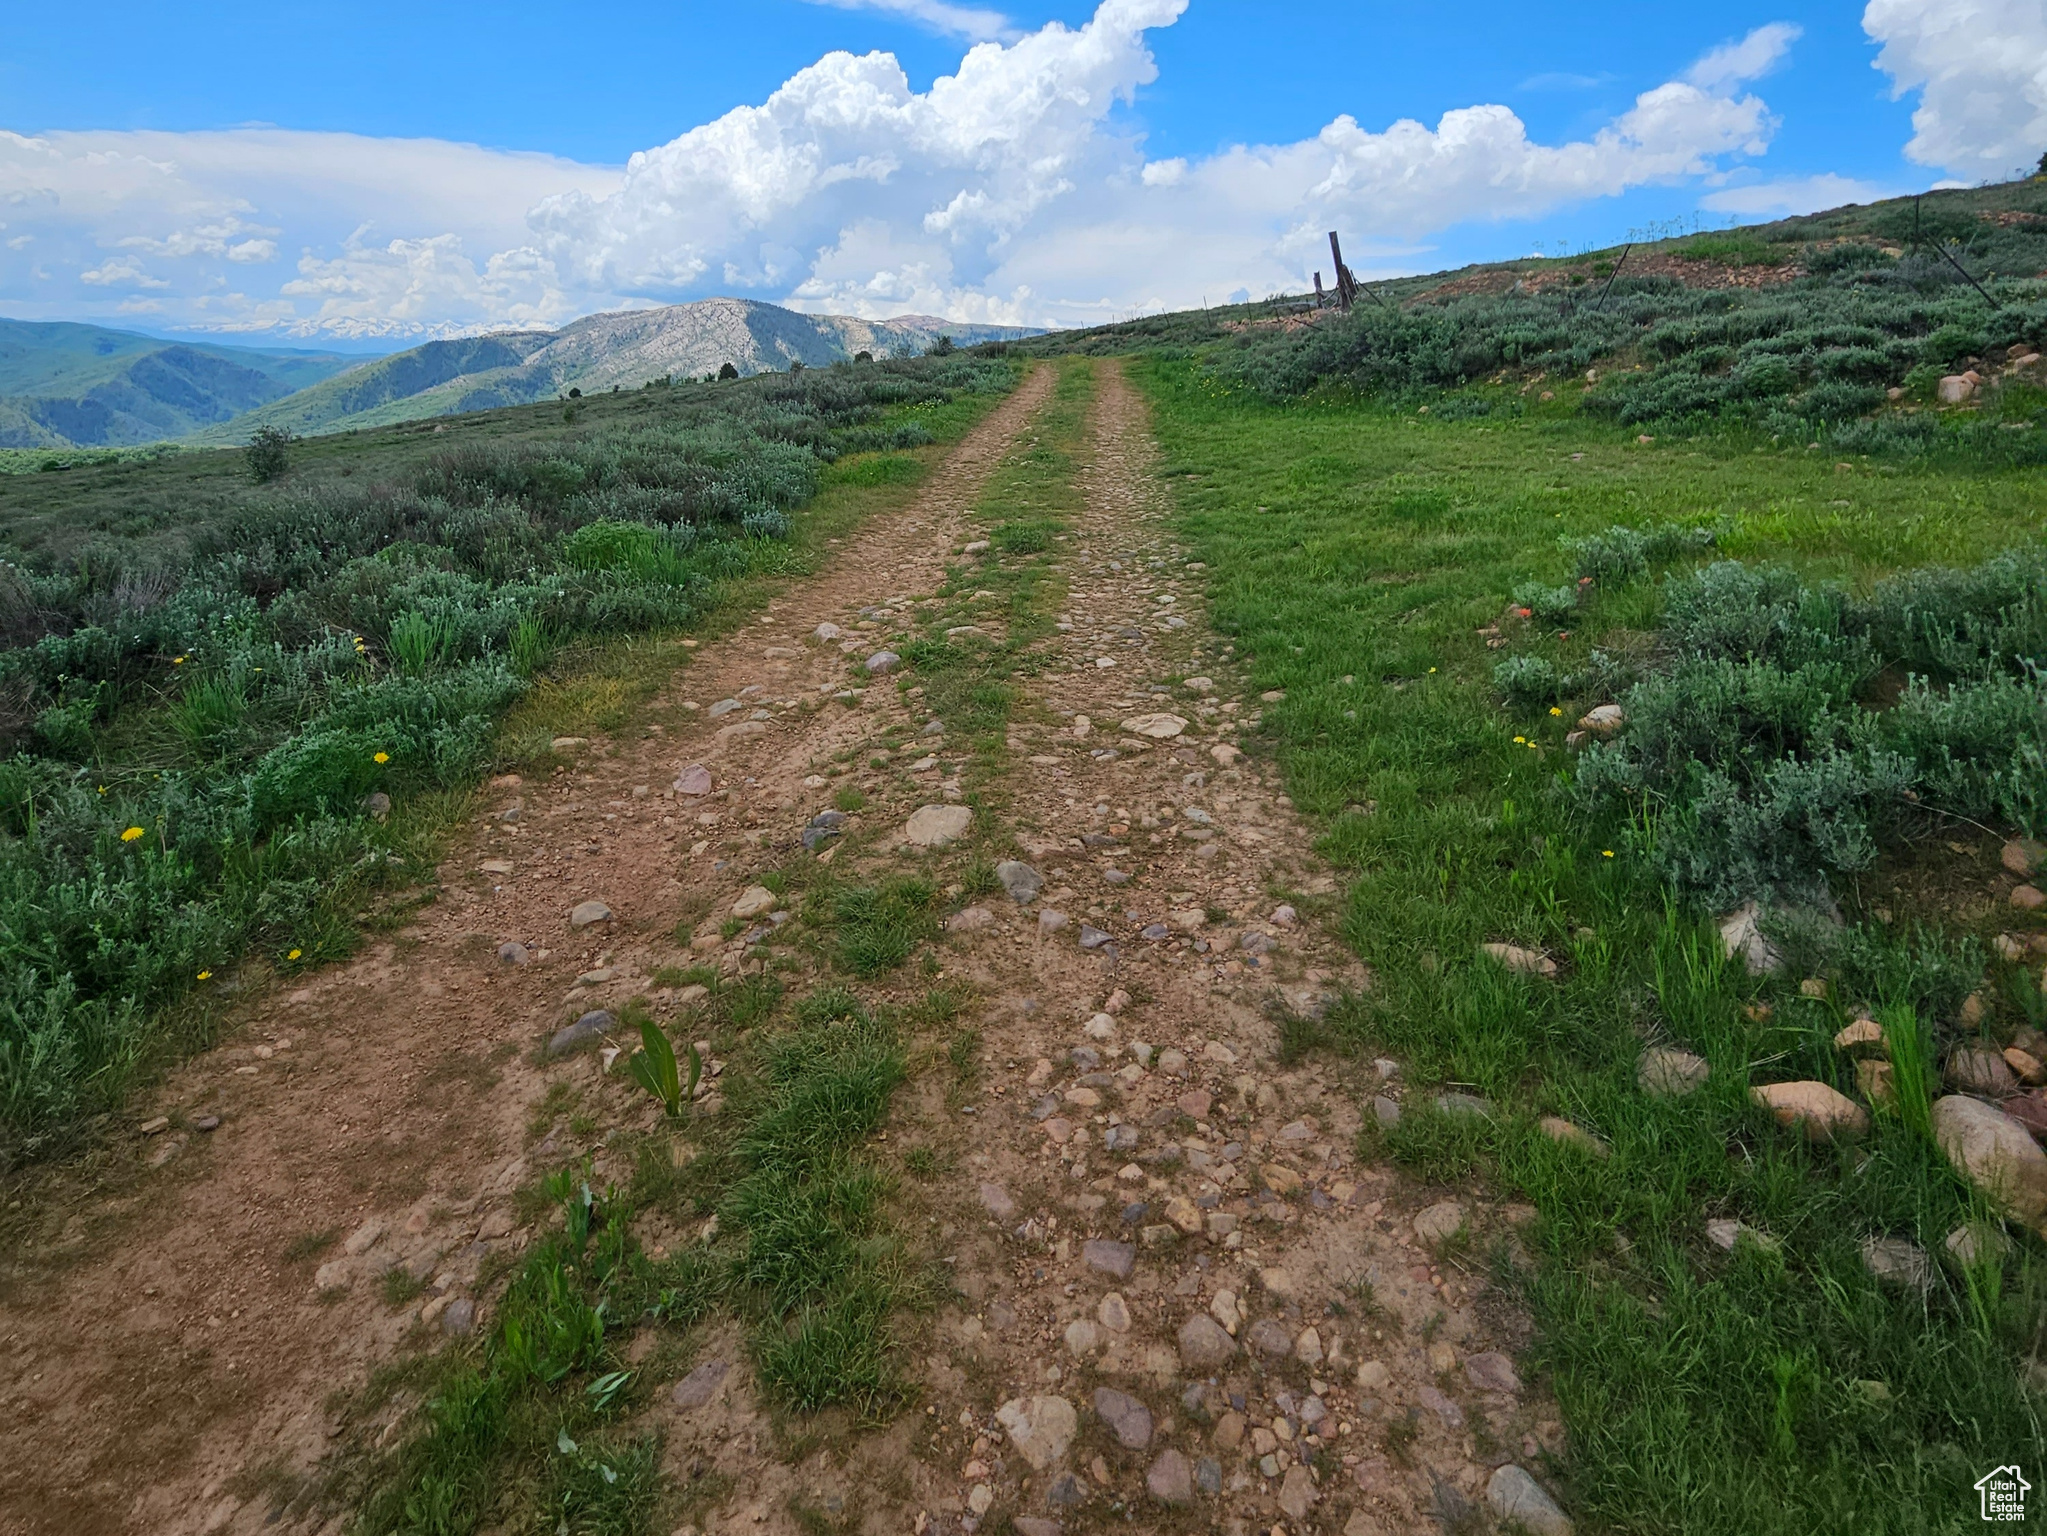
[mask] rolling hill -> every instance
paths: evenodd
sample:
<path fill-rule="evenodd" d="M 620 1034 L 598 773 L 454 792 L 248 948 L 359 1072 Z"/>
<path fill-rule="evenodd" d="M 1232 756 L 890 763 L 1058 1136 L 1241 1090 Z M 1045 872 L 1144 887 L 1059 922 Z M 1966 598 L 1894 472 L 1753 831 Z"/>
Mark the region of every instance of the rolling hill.
<path fill-rule="evenodd" d="M 26 322 L 0 319 L 0 448 L 118 447 L 185 437 L 316 384 L 353 365 L 358 359 L 333 353 L 178 342 L 84 324 Z"/>
<path fill-rule="evenodd" d="M 700 376 L 730 363 L 744 376 L 801 365 L 823 367 L 865 351 L 878 356 L 923 353 L 943 335 L 963 346 L 1039 334 L 1031 329 L 960 324 L 921 315 L 881 321 L 801 313 L 748 299 L 718 298 L 674 306 L 598 314 L 553 331 L 506 332 L 428 344 L 368 362 L 196 435 L 205 443 L 241 442 L 263 425 L 310 435 L 551 399 L 574 388 L 592 394 L 672 376 Z"/>

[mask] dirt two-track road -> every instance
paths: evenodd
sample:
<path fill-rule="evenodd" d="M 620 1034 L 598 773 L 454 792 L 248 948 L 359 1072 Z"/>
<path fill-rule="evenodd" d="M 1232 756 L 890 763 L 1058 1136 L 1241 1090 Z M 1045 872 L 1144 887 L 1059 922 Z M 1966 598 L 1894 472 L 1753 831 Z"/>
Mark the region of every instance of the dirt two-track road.
<path fill-rule="evenodd" d="M 919 1397 L 889 1424 L 801 1436 L 757 1401 L 742 1332 L 728 1319 L 704 1324 L 645 1415 L 678 1482 L 722 1473 L 723 1500 L 687 1517 L 704 1534 L 829 1528 L 879 1532 L 1163 1530 L 1407 1533 L 1482 1513 L 1493 1471 L 1558 1443 L 1553 1408 L 1514 1375 L 1522 1323 L 1485 1285 L 1483 1253 L 1520 1215 L 1469 1191 L 1431 1191 L 1357 1156 L 1361 1123 L 1403 1092 L 1398 1064 L 1319 1053 L 1282 1065 L 1278 1023 L 1371 982 L 1332 934 L 1341 891 L 1255 744 L 1257 710 L 1202 616 L 1204 578 L 1169 524 L 1141 398 L 1114 363 L 1094 363 L 1078 483 L 1084 512 L 1047 554 L 1058 617 L 1019 676 L 1006 753 L 964 792 L 979 808 L 960 843 L 906 848 L 912 813 L 965 800 L 911 670 L 872 679 L 864 663 L 979 560 L 975 497 L 1048 409 L 1056 368 L 1040 365 L 900 507 L 872 519 L 737 631 L 702 643 L 640 726 L 563 750 L 567 768 L 487 786 L 442 873 L 442 894 L 407 930 L 300 984 L 260 989 L 226 1043 L 179 1069 L 89 1166 L 49 1177 L 0 1271 L 0 1531 L 68 1536 L 350 1529 L 346 1506 L 299 1496 L 342 1451 L 336 1404 L 389 1364 L 487 1332 L 505 1271 L 534 1234 L 513 1194 L 556 1164 L 656 1115 L 594 1052 L 550 1061 L 535 1047 L 571 1016 L 640 996 L 665 1020 L 688 1005 L 656 972 L 743 960 L 719 924 L 759 874 L 803 855 L 797 834 L 847 784 L 868 794 L 834 855 L 841 878 L 919 868 L 945 887 L 972 854 L 1031 865 L 1043 887 L 955 900 L 934 956 L 980 1038 L 970 1094 L 921 1071 L 898 1093 L 883 1144 L 929 1146 L 936 1169 L 901 1206 L 955 1289 L 901 1329 Z M 612 919 L 575 930 L 571 909 L 594 898 Z M 576 1091 L 581 1116 L 548 1116 L 561 1084 Z M 708 794 L 670 788 L 694 765 L 709 770 Z M 696 1240 L 692 1231 L 647 1229 L 648 1248 Z"/>

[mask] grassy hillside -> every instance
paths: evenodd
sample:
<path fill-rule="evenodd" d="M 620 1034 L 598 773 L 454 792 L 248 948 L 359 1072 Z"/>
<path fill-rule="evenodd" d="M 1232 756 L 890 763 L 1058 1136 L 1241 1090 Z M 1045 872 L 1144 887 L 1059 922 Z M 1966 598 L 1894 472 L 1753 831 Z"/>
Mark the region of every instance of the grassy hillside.
<path fill-rule="evenodd" d="M 365 365 L 198 435 L 197 442 L 242 443 L 264 425 L 307 436 L 555 399 L 577 389 L 587 395 L 640 388 L 654 380 L 699 378 L 731 364 L 742 377 L 794 367 L 822 368 L 865 352 L 876 358 L 921 356 L 946 335 L 962 346 L 1026 336 L 1029 330 L 948 323 L 923 317 L 881 322 L 802 314 L 773 305 L 737 299 L 714 299 L 689 304 L 590 316 L 554 332 L 518 332 L 427 344 Z"/>
<path fill-rule="evenodd" d="M 89 325 L 0 320 L 0 449 L 125 446 L 179 438 L 315 384 L 352 365 L 355 359 L 327 353 L 173 342 Z"/>
<path fill-rule="evenodd" d="M 954 356 L 656 389 L 300 443 L 288 474 L 257 487 L 237 451 L 0 478 L 0 679 L 0 1147 L 0 1164 L 62 1145 L 144 1065 L 205 1035 L 211 1005 L 247 952 L 288 973 L 344 954 L 377 896 L 432 880 L 439 821 L 499 754 L 545 757 L 552 735 L 590 728 L 565 659 L 698 623 L 753 575 L 789 567 L 793 521 L 823 485 L 888 488 L 922 474 L 921 447 L 954 435 L 1014 379 L 1008 363 Z M 674 652 L 653 644 L 623 662 L 629 676 L 664 674 Z M 537 691 L 548 699 L 505 744 L 497 721 Z M 613 703 L 633 692 L 614 676 L 592 695 Z"/>
<path fill-rule="evenodd" d="M 1213 314 L 1168 316 L 1025 343 L 1033 351 L 1198 347 L 1215 382 L 1277 401 L 1338 392 L 1360 393 L 1465 420 L 1594 415 L 1641 433 L 1737 432 L 1763 442 L 1829 447 L 1838 454 L 1914 455 L 1953 450 L 2023 463 L 2047 462 L 2046 374 L 2037 357 L 2047 342 L 2047 180 L 1951 192 L 1552 261 L 1533 259 L 1378 285 L 1350 316 L 1288 300 Z M 1959 400 L 1941 401 L 1940 380 L 1968 374 Z"/>

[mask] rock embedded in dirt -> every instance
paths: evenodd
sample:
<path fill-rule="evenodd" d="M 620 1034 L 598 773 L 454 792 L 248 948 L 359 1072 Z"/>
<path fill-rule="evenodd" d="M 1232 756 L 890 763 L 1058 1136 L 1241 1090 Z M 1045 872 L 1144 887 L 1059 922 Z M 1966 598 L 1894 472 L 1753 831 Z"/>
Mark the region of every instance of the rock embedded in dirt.
<path fill-rule="evenodd" d="M 366 796 L 362 803 L 363 812 L 374 820 L 381 822 L 388 819 L 392 810 L 392 802 L 389 796 L 383 792 L 375 791 Z"/>
<path fill-rule="evenodd" d="M 1487 942 L 1479 946 L 1479 951 L 1512 973 L 1553 978 L 1559 973 L 1556 962 L 1540 952 L 1507 943 Z"/>
<path fill-rule="evenodd" d="M 1155 740 L 1168 740 L 1180 736 L 1186 729 L 1188 722 L 1182 717 L 1168 713 L 1150 713 L 1126 718 L 1120 725 L 1124 732 Z"/>
<path fill-rule="evenodd" d="M 1881 1027 L 1872 1019 L 1863 1017 L 1855 1020 L 1835 1034 L 1833 1044 L 1838 1051 L 1849 1052 L 1883 1044 L 1883 1033 Z"/>
<path fill-rule="evenodd" d="M 1288 1517 L 1296 1522 L 1304 1522 L 1320 1498 L 1320 1494 L 1307 1467 L 1296 1464 L 1288 1469 L 1280 1489 L 1278 1498 L 1279 1506 Z"/>
<path fill-rule="evenodd" d="M 678 795 L 695 798 L 709 795 L 714 787 L 714 777 L 705 765 L 698 763 L 685 768 L 672 784 Z"/>
<path fill-rule="evenodd" d="M 2047 893 L 2030 884 L 2022 884 L 2015 887 L 2010 894 L 2009 901 L 2013 907 L 2023 911 L 2038 911 L 2047 905 Z"/>
<path fill-rule="evenodd" d="M 1084 922 L 1080 928 L 1079 942 L 1082 950 L 1095 951 L 1113 944 L 1113 935 Z"/>
<path fill-rule="evenodd" d="M 1398 1127 L 1402 1118 L 1401 1105 L 1395 1100 L 1383 1094 L 1373 1098 L 1371 1107 L 1376 1122 L 1382 1131 L 1390 1131 Z"/>
<path fill-rule="evenodd" d="M 1163 1503 L 1174 1506 L 1188 1505 L 1194 1501 L 1193 1471 L 1187 1457 L 1177 1450 L 1167 1450 L 1156 1458 L 1146 1472 L 1146 1486 L 1152 1497 Z"/>
<path fill-rule="evenodd" d="M 515 941 L 506 941 L 497 948 L 497 957 L 502 964 L 516 967 L 528 964 L 532 958 L 526 946 Z"/>
<path fill-rule="evenodd" d="M 325 1262 L 315 1271 L 314 1284 L 316 1292 L 324 1294 L 346 1290 L 352 1285 L 355 1275 L 355 1266 L 344 1258 Z"/>
<path fill-rule="evenodd" d="M 901 657 L 891 650 L 883 649 L 873 653 L 865 661 L 864 668 L 870 675 L 881 676 L 893 672 L 901 663 Z"/>
<path fill-rule="evenodd" d="M 475 1330 L 476 1310 L 474 1301 L 467 1297 L 458 1297 L 449 1303 L 441 1315 L 441 1326 L 444 1332 L 454 1337 L 467 1337 Z"/>
<path fill-rule="evenodd" d="M 572 1024 L 555 1033 L 549 1040 L 546 1053 L 550 1057 L 561 1057 L 601 1039 L 617 1027 L 617 1018 L 607 1010 L 593 1010 L 582 1015 Z"/>
<path fill-rule="evenodd" d="M 1141 1450 L 1148 1448 L 1153 1436 L 1153 1420 L 1149 1408 L 1137 1398 L 1114 1388 L 1097 1387 L 1093 1400 L 1095 1412 L 1116 1436 L 1120 1444 L 1126 1449 Z"/>
<path fill-rule="evenodd" d="M 1205 1313 L 1198 1312 L 1189 1316 L 1178 1330 L 1176 1340 L 1181 1363 L 1191 1374 L 1204 1375 L 1228 1364 L 1236 1354 L 1236 1343 L 1219 1323 Z"/>
<path fill-rule="evenodd" d="M 1031 865 L 1019 861 L 1007 860 L 996 865 L 996 877 L 1012 900 L 1019 904 L 1029 904 L 1037 899 L 1045 884 L 1043 875 Z"/>
<path fill-rule="evenodd" d="M 946 931 L 956 933 L 969 933 L 985 931 L 994 928 L 998 921 L 992 909 L 980 906 L 973 906 L 964 909 L 948 918 L 944 924 Z"/>
<path fill-rule="evenodd" d="M 1467 1376 L 1476 1389 L 1483 1391 L 1517 1395 L 1523 1387 L 1511 1359 L 1501 1352 L 1483 1352 L 1467 1357 L 1464 1363 Z"/>
<path fill-rule="evenodd" d="M 732 917 L 744 919 L 755 917 L 773 910 L 780 899 L 773 892 L 762 886 L 747 887 L 734 902 L 730 911 Z"/>
<path fill-rule="evenodd" d="M 1136 1252 L 1134 1244 L 1106 1239 L 1095 1239 L 1084 1243 L 1082 1253 L 1083 1261 L 1091 1269 L 1108 1274 L 1119 1280 L 1128 1279 L 1134 1267 Z"/>
<path fill-rule="evenodd" d="M 1012 1516 L 1011 1523 L 1017 1536 L 1062 1536 L 1062 1526 L 1058 1521 L 1038 1516 Z"/>
<path fill-rule="evenodd" d="M 949 805 L 927 805 L 914 812 L 904 826 L 904 837 L 913 847 L 934 849 L 949 846 L 965 834 L 972 822 L 973 813 L 968 807 Z"/>
<path fill-rule="evenodd" d="M 2038 1229 L 2047 1218 L 2047 1155 L 2020 1123 L 1995 1107 L 1961 1094 L 1940 1098 L 1932 1108 L 1932 1125 L 1937 1144 L 1957 1171 L 1992 1199 L 2006 1214 L 2028 1226 Z"/>
<path fill-rule="evenodd" d="M 1110 1292 L 1103 1297 L 1097 1308 L 1097 1320 L 1106 1328 L 1115 1333 L 1127 1333 L 1133 1324 L 1126 1300 L 1120 1293 Z"/>
<path fill-rule="evenodd" d="M 1782 1126 L 1801 1129 L 1809 1140 L 1819 1140 L 1842 1134 L 1860 1134 L 1869 1128 L 1868 1112 L 1827 1084 L 1809 1080 L 1763 1085 L 1751 1088 L 1751 1100 L 1770 1111 Z"/>
<path fill-rule="evenodd" d="M 1710 1067 L 1703 1059 L 1683 1050 L 1665 1047 L 1655 1047 L 1643 1052 L 1638 1069 L 1638 1084 L 1643 1092 L 1654 1097 L 1683 1097 L 1695 1092 L 1709 1079 Z"/>
<path fill-rule="evenodd" d="M 571 928 L 581 929 L 613 920 L 613 912 L 602 900 L 590 899 L 577 904 L 570 914 Z"/>
<path fill-rule="evenodd" d="M 1573 1536 L 1574 1524 L 1528 1472 L 1517 1465 L 1509 1464 L 1495 1470 L 1487 1486 L 1486 1501 L 1497 1518 L 1503 1521 L 1516 1523 L 1533 1536 Z"/>
<path fill-rule="evenodd" d="M 1018 1206 L 1005 1188 L 993 1182 L 981 1182 L 978 1192 L 981 1204 L 997 1221 L 1006 1222 L 1015 1216 Z"/>
<path fill-rule="evenodd" d="M 1246 1341 L 1252 1352 L 1274 1359 L 1284 1359 L 1292 1354 L 1294 1345 L 1293 1336 L 1284 1323 L 1275 1318 L 1258 1319 L 1247 1331 Z"/>
<path fill-rule="evenodd" d="M 1413 1227 L 1417 1238 L 1426 1245 L 1439 1244 L 1451 1238 L 1465 1225 L 1466 1215 L 1464 1207 L 1456 1201 L 1443 1201 L 1428 1207 L 1415 1217 Z"/>
<path fill-rule="evenodd" d="M 1021 1456 L 1036 1470 L 1042 1472 L 1060 1463 L 1071 1445 L 1078 1428 L 1078 1413 L 1071 1403 L 1059 1396 L 1036 1396 L 1009 1400 L 997 1409 L 996 1418 Z"/>

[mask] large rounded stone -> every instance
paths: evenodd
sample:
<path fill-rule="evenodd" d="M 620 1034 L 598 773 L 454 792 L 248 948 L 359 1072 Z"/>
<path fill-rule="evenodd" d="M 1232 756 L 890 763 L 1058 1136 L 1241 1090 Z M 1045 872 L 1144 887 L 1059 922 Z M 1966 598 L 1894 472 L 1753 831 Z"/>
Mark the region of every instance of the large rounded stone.
<path fill-rule="evenodd" d="M 1859 1134 L 1868 1128 L 1868 1115 L 1862 1108 L 1827 1084 L 1816 1081 L 1798 1081 L 1757 1086 L 1751 1090 L 1751 1099 L 1771 1111 L 1780 1124 L 1788 1128 L 1801 1128 L 1809 1140 L 1823 1140 L 1839 1134 Z"/>
<path fill-rule="evenodd" d="M 1955 1168 L 1990 1197 L 2011 1217 L 2038 1229 L 2047 1218 L 2047 1156 L 2022 1125 L 1991 1105 L 1958 1094 L 1940 1098 L 1932 1108 L 1932 1125 L 1936 1141 Z"/>
<path fill-rule="evenodd" d="M 608 905 L 598 899 L 582 901 L 573 908 L 570 918 L 571 928 L 580 929 L 599 923 L 611 921 L 613 914 Z"/>
<path fill-rule="evenodd" d="M 965 806 L 934 805 L 923 807 L 911 815 L 904 829 L 904 835 L 911 845 L 922 848 L 940 848 L 950 845 L 964 835 L 972 821 L 973 812 Z"/>
<path fill-rule="evenodd" d="M 1501 1520 L 1516 1523 L 1534 1536 L 1572 1536 L 1574 1525 L 1529 1473 L 1518 1466 L 1510 1464 L 1497 1469 L 1487 1486 L 1487 1503 Z"/>

